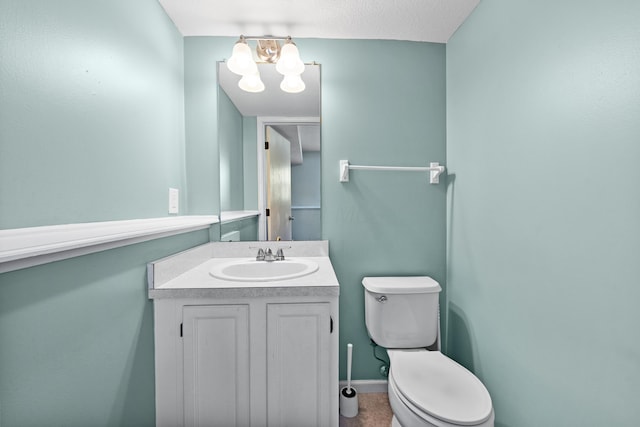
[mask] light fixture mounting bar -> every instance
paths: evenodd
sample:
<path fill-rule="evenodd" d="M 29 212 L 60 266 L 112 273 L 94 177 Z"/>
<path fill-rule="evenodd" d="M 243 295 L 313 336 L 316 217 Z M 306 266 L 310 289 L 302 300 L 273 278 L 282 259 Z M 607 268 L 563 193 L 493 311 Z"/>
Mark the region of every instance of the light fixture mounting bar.
<path fill-rule="evenodd" d="M 245 40 L 257 41 L 258 40 L 278 40 L 276 41 L 283 40 L 287 40 L 292 38 L 289 36 L 283 36 L 285 37 L 279 36 L 251 36 L 247 36 L 241 35 L 242 36 L 239 36 Z"/>

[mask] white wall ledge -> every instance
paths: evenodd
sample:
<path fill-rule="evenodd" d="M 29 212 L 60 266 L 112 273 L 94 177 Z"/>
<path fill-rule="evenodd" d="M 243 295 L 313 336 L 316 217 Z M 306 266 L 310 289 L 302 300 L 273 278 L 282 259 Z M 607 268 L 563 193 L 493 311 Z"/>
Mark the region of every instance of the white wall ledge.
<path fill-rule="evenodd" d="M 223 224 L 259 216 L 259 211 L 255 210 L 250 210 L 246 211 L 222 211 L 220 215 L 220 222 Z"/>
<path fill-rule="evenodd" d="M 85 223 L 23 228 L 17 229 L 0 230 L 0 273 L 11 271 L 100 251 L 207 228 L 220 221 L 217 216 L 178 216 L 170 217 L 131 220 Z"/>

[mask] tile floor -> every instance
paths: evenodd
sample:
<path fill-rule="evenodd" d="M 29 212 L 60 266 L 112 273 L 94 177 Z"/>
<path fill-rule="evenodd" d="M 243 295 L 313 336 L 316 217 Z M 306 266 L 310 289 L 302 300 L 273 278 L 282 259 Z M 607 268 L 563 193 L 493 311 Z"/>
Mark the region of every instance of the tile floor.
<path fill-rule="evenodd" d="M 349 418 L 340 416 L 339 423 L 339 427 L 388 427 L 391 425 L 392 413 L 388 400 L 387 393 L 364 393 L 358 395 L 358 405 L 359 409 L 357 417 Z"/>

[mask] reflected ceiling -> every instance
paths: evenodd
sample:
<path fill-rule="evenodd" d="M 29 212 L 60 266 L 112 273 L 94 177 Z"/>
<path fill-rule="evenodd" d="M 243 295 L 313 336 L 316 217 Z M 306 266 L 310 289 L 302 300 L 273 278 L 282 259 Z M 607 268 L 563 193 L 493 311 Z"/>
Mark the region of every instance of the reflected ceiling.
<path fill-rule="evenodd" d="M 283 76 L 276 71 L 274 64 L 259 64 L 261 78 L 265 85 L 265 91 L 258 93 L 251 93 L 241 90 L 238 86 L 239 76 L 229 71 L 225 63 L 220 63 L 219 68 L 219 83 L 243 116 L 270 116 L 293 117 L 320 117 L 320 66 L 307 64 L 304 72 L 301 76 L 307 88 L 302 92 L 295 94 L 287 93 L 281 90 L 280 86 Z"/>

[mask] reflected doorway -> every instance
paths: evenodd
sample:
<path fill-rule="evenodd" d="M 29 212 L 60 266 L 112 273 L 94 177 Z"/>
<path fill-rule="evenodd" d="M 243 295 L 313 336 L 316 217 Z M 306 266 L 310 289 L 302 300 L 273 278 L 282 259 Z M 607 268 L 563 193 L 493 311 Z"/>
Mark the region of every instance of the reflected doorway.
<path fill-rule="evenodd" d="M 258 156 L 259 202 L 260 210 L 266 214 L 260 216 L 259 236 L 260 240 L 321 240 L 320 144 L 320 127 L 319 118 L 313 117 L 294 118 L 290 117 L 258 117 L 258 148 L 260 152 Z"/>
<path fill-rule="evenodd" d="M 265 173 L 266 177 L 267 227 L 267 240 L 273 241 L 286 240 L 292 240 L 292 222 L 294 218 L 291 213 L 291 142 L 271 126 L 265 126 L 265 132 L 266 144 L 265 148 L 266 154 Z"/>

